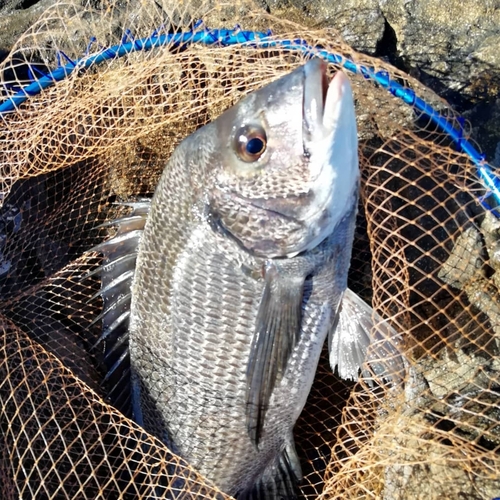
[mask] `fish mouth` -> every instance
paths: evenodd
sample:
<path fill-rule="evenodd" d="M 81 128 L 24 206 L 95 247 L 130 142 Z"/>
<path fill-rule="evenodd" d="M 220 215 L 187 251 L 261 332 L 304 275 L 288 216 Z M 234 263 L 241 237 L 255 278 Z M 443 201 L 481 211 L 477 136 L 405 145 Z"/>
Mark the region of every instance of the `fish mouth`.
<path fill-rule="evenodd" d="M 251 196 L 229 189 L 226 193 L 230 205 L 252 207 L 255 217 L 265 221 L 262 210 L 275 222 L 268 227 L 277 227 L 282 222 L 280 231 L 268 234 L 258 246 L 252 239 L 251 250 L 257 255 L 269 258 L 292 257 L 315 248 L 330 236 L 356 205 L 359 185 L 358 146 L 356 120 L 353 94 L 349 80 L 343 72 L 339 71 L 329 80 L 327 73 L 327 63 L 318 58 L 312 59 L 297 72 L 293 82 L 293 91 L 301 90 L 302 103 L 296 92 L 294 112 L 302 114 L 294 123 L 297 127 L 292 129 L 299 137 L 302 131 L 302 145 L 295 145 L 294 154 L 299 154 L 300 174 L 300 186 L 285 195 Z M 286 171 L 280 173 L 286 176 Z"/>
<path fill-rule="evenodd" d="M 290 219 L 308 229 L 308 237 L 304 239 L 305 250 L 312 248 L 329 235 L 344 213 L 349 211 L 353 196 L 358 186 L 357 179 L 359 174 L 357 154 L 357 132 L 353 97 L 350 81 L 342 71 L 337 71 L 330 80 L 327 73 L 328 63 L 318 58 L 310 60 L 303 68 L 302 123 L 302 135 L 304 156 L 308 158 L 309 182 L 307 191 L 284 198 L 274 198 L 266 200 L 252 200 L 255 206 L 268 210 L 272 209 L 275 213 Z M 339 197 L 339 187 L 342 192 Z"/>
<path fill-rule="evenodd" d="M 337 71 L 332 79 L 328 82 L 327 65 L 323 60 L 313 59 L 304 66 L 303 118 L 303 131 L 304 151 L 309 152 L 313 144 L 327 137 L 333 133 L 338 122 L 339 106 L 346 93 L 350 93 L 350 84 L 346 75 L 341 71 Z"/>

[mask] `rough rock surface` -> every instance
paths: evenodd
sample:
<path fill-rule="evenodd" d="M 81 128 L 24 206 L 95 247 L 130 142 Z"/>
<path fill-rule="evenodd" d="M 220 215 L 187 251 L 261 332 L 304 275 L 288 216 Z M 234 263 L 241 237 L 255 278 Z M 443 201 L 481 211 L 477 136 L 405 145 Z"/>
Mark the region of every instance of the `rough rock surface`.
<path fill-rule="evenodd" d="M 0 0 L 0 59 L 3 59 L 7 54 L 9 50 L 20 35 L 30 27 L 55 0 Z"/>
<path fill-rule="evenodd" d="M 385 28 L 385 20 L 378 0 L 345 0 L 341 2 L 324 0 L 319 1 L 297 0 L 262 0 L 268 11 L 272 14 L 299 22 L 303 24 L 320 28 L 332 28 L 341 34 L 345 41 L 359 51 L 369 54 L 377 54 L 381 42 L 384 36 Z"/>

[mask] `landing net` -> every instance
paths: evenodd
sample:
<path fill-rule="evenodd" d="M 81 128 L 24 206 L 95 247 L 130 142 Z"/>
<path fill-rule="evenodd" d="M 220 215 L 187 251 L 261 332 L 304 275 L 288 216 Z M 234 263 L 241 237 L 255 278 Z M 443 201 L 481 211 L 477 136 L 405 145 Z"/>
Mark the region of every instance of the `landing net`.
<path fill-rule="evenodd" d="M 116 217 L 119 203 L 151 194 L 170 155 L 180 140 L 246 95 L 296 68 L 314 54 L 329 60 L 331 73 L 343 66 L 353 82 L 359 127 L 362 192 L 349 286 L 373 306 L 378 315 L 400 333 L 408 372 L 401 391 L 368 383 L 347 384 L 332 375 L 326 359 L 320 365 L 309 401 L 294 431 L 305 476 L 301 489 L 303 497 L 324 499 L 491 498 L 500 496 L 500 223 L 496 216 L 498 193 L 496 176 L 469 140 L 467 125 L 436 94 L 386 63 L 354 52 L 334 31 L 318 31 L 271 17 L 248 1 L 217 2 L 99 1 L 53 5 L 19 41 L 1 66 L 0 237 L 0 498 L 226 498 L 194 469 L 104 400 L 102 353 L 92 348 L 100 334 L 100 323 L 91 324 L 101 308 L 98 276 L 85 277 L 100 264 L 99 254 L 86 252 L 111 234 L 101 224 Z"/>

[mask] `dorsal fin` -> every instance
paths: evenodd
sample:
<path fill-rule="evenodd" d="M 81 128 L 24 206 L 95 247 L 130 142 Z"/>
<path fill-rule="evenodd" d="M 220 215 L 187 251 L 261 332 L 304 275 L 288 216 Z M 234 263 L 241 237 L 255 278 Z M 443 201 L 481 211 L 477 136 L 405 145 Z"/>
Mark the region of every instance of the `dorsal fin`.
<path fill-rule="evenodd" d="M 93 298 L 101 295 L 103 303 L 102 312 L 94 319 L 93 323 L 102 322 L 102 332 L 94 347 L 102 350 L 107 371 L 103 381 L 107 396 L 111 402 L 125 414 L 130 413 L 130 370 L 128 348 L 129 320 L 131 301 L 131 287 L 135 271 L 139 244 L 151 205 L 151 200 L 142 200 L 135 202 L 120 204 L 133 210 L 128 215 L 105 223 L 101 227 L 116 227 L 116 234 L 89 251 L 102 253 L 104 258 L 101 266 L 91 272 L 87 276 L 99 274 L 101 278 L 101 289 Z"/>

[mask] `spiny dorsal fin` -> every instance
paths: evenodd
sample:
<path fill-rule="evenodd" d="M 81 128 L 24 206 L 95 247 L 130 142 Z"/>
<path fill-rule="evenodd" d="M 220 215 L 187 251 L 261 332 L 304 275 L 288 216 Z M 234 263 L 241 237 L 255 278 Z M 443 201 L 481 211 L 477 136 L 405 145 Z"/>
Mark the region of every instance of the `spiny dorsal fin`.
<path fill-rule="evenodd" d="M 287 363 L 292 352 L 299 339 L 301 328 L 301 318 L 304 278 L 283 274 L 282 276 L 273 264 L 265 270 L 265 286 L 257 317 L 256 328 L 252 342 L 247 371 L 248 384 L 246 413 L 248 433 L 253 442 L 258 445 L 262 432 L 265 414 L 274 388 L 281 380 L 286 369 Z"/>
<path fill-rule="evenodd" d="M 151 204 L 150 200 L 142 200 L 135 202 L 120 204 L 133 209 L 129 214 L 113 221 L 107 222 L 100 227 L 114 226 L 117 230 L 114 236 L 89 250 L 102 253 L 104 257 L 102 265 L 87 275 L 99 274 L 101 278 L 101 290 L 93 297 L 102 296 L 103 310 L 93 322 L 102 321 L 102 333 L 96 343 L 95 348 L 102 346 L 107 371 L 103 382 L 106 386 L 108 398 L 112 401 L 115 406 L 127 413 L 130 402 L 130 389 L 128 343 L 128 335 L 131 298 L 131 287 L 135 271 L 138 248 Z"/>

